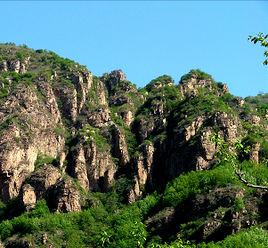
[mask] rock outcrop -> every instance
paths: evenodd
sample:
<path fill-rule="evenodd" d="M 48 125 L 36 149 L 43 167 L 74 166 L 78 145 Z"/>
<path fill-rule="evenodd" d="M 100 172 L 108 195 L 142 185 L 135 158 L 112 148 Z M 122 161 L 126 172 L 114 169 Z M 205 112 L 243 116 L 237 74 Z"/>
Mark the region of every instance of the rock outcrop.
<path fill-rule="evenodd" d="M 57 111 L 52 114 L 46 105 L 41 104 L 36 94 L 28 87 L 22 86 L 17 88 L 17 91 L 9 96 L 0 111 L 3 115 L 2 123 L 9 122 L 12 124 L 6 124 L 7 128 L 3 131 L 0 143 L 0 158 L 1 162 L 0 169 L 0 175 L 1 195 L 4 200 L 7 200 L 17 196 L 23 181 L 35 168 L 34 164 L 37 158 L 38 154 L 46 154 L 55 158 L 56 158 L 63 149 L 65 141 L 61 135 L 57 135 L 54 130 L 60 122 L 60 121 Z M 51 100 L 55 101 L 52 96 Z"/>
<path fill-rule="evenodd" d="M 106 191 L 111 185 L 114 179 L 115 171 L 116 173 L 116 168 L 114 163 L 110 155 L 107 151 L 103 151 L 99 150 L 94 142 L 90 142 L 89 144 L 81 143 L 78 144 L 72 154 L 73 161 L 69 169 L 72 176 L 78 180 L 80 184 L 85 190 L 98 191 Z"/>
<path fill-rule="evenodd" d="M 182 226 L 186 227 L 183 233 L 187 233 L 185 238 L 197 241 L 219 241 L 227 235 L 234 233 L 255 223 L 256 223 L 257 219 L 256 215 L 250 215 L 251 210 L 255 213 L 261 211 L 257 198 L 258 196 L 243 200 L 245 196 L 244 190 L 237 188 L 228 187 L 226 188 L 218 188 L 203 194 L 198 194 L 191 199 L 188 199 L 176 208 L 171 207 L 167 207 L 147 218 L 146 223 L 150 231 L 155 235 L 159 235 L 162 237 L 168 236 L 179 232 Z M 244 202 L 244 206 L 233 208 L 234 205 L 238 198 L 239 199 Z M 201 218 L 202 222 L 200 223 L 194 221 Z M 183 222 L 185 224 L 180 227 Z"/>
<path fill-rule="evenodd" d="M 44 198 L 48 200 L 48 196 L 50 189 L 51 191 L 52 186 L 56 185 L 58 182 L 62 177 L 60 170 L 52 165 L 48 165 L 46 164 L 31 174 L 31 176 L 27 179 L 27 183 L 22 186 L 22 189 L 20 193 L 20 200 L 21 204 L 26 210 L 30 210 L 34 208 L 35 206 L 36 201 L 41 199 Z"/>
<path fill-rule="evenodd" d="M 54 211 L 65 212 L 73 212 L 80 211 L 81 209 L 81 200 L 80 194 L 78 190 L 75 186 L 70 178 L 68 178 L 68 179 L 60 181 L 61 182 L 57 183 L 51 191 L 49 197 L 49 203 Z"/>
<path fill-rule="evenodd" d="M 227 113 L 217 112 L 212 118 L 212 125 L 215 126 L 219 127 L 225 140 L 230 142 L 234 142 L 237 140 L 239 132 L 239 124 L 240 126 L 239 120 L 235 117 Z"/>
<path fill-rule="evenodd" d="M 29 66 L 30 61 L 30 57 L 26 57 L 26 58 L 19 60 L 20 59 L 9 60 L 5 61 L 7 60 L 2 61 L 0 65 L 0 71 L 5 72 L 10 71 L 22 74 L 27 72 L 27 70 Z"/>
<path fill-rule="evenodd" d="M 204 120 L 204 117 L 200 116 L 198 116 L 190 125 L 185 128 L 185 141 L 187 141 L 191 139 L 192 137 L 196 135 L 200 128 L 203 124 Z"/>
<path fill-rule="evenodd" d="M 140 188 L 144 188 L 147 183 L 147 186 L 152 187 L 152 170 L 154 155 L 154 151 L 155 151 L 154 147 L 152 143 L 148 142 L 141 146 L 140 150 L 141 150 L 137 157 L 136 157 L 134 161 L 134 165 L 136 172 L 137 178 Z"/>
<path fill-rule="evenodd" d="M 124 199 L 131 203 L 156 190 L 163 191 L 169 181 L 185 172 L 211 169 L 216 162 L 216 158 L 219 147 L 212 138 L 216 136 L 221 138 L 231 149 L 235 149 L 236 141 L 250 134 L 252 127 L 262 131 L 260 137 L 264 136 L 265 120 L 267 113 L 259 110 L 257 106 L 251 104 L 245 99 L 231 97 L 225 84 L 215 82 L 211 76 L 196 69 L 182 77 L 178 86 L 171 77 L 164 75 L 153 80 L 145 87 L 139 90 L 129 81 L 121 70 L 116 70 L 99 77 L 94 76 L 84 67 L 46 51 L 36 51 L 25 48 L 12 48 L 8 46 L 0 50 L 4 55 L 0 62 L 0 174 L 0 199 L 5 202 L 18 197 L 19 202 L 27 211 L 31 211 L 39 199 L 46 199 L 51 210 L 62 212 L 80 211 L 84 205 L 81 192 L 106 192 L 114 188 L 118 179 L 125 178 L 130 184 L 122 190 Z M 244 226 L 243 213 L 225 212 L 205 221 L 198 235 L 207 240 L 223 227 L 221 222 L 228 216 L 230 223 L 238 223 L 237 230 Z M 165 232 L 164 226 L 173 221 L 178 214 L 176 209 L 166 208 L 158 222 L 155 218 L 148 219 L 148 224 Z M 248 159 L 256 163 L 261 163 L 264 142 L 254 142 Z M 217 193 L 220 199 L 222 194 L 230 194 L 222 190 Z M 193 199 L 198 201 L 198 208 L 203 204 L 200 199 Z M 49 161 L 40 161 L 41 154 Z M 210 193 L 215 199 L 216 191 Z"/>
<path fill-rule="evenodd" d="M 125 137 L 121 129 L 114 125 L 110 128 L 112 129 L 111 135 L 112 134 L 113 153 L 114 157 L 118 158 L 119 160 L 119 165 L 123 167 L 127 165 L 129 161 L 129 157 L 127 144 L 125 140 Z"/>
<path fill-rule="evenodd" d="M 27 211 L 28 211 L 34 208 L 37 200 L 36 197 L 35 190 L 30 184 L 26 184 L 22 187 L 21 200 L 22 204 L 26 210 Z"/>
<path fill-rule="evenodd" d="M 260 161 L 259 157 L 260 147 L 260 143 L 257 143 L 253 144 L 251 148 L 250 152 L 249 156 L 250 154 L 250 160 L 256 163 L 259 163 L 259 159 Z"/>
<path fill-rule="evenodd" d="M 184 97 L 188 97 L 187 98 L 196 96 L 204 89 L 214 93 L 215 95 L 220 96 L 221 96 L 229 92 L 229 90 L 226 84 L 220 83 L 215 84 L 215 83 L 211 76 L 207 74 L 202 73 L 198 70 L 192 70 L 181 79 L 179 87 L 180 91 Z"/>
<path fill-rule="evenodd" d="M 189 76 L 191 77 L 187 80 L 186 80 L 180 84 L 180 90 L 183 95 L 187 97 L 194 96 L 196 96 L 198 93 L 198 89 L 203 88 L 207 88 L 210 90 L 212 90 L 212 81 L 211 79 L 203 80 L 199 80 L 197 75 L 194 73 L 193 73 Z"/>
<path fill-rule="evenodd" d="M 123 120 L 125 124 L 129 127 L 130 127 L 132 122 L 133 122 L 134 119 L 132 111 L 129 110 L 121 113 L 122 117 Z"/>
<path fill-rule="evenodd" d="M 117 83 L 118 85 L 118 83 L 126 80 L 126 77 L 122 70 L 115 70 L 108 74 L 104 74 L 102 78 L 100 79 L 106 83 L 106 86 L 109 92 L 112 91 L 112 90 Z"/>
<path fill-rule="evenodd" d="M 207 128 L 202 134 L 200 138 L 200 154 L 197 158 L 197 165 L 196 169 L 199 170 L 207 169 L 209 168 L 211 163 L 213 162 L 214 156 L 216 152 L 217 147 L 215 143 L 211 140 L 212 138 L 213 133 L 212 128 Z"/>
<path fill-rule="evenodd" d="M 0 200 L 0 220 L 7 220 L 8 229 L 13 217 L 24 210 L 30 212 L 15 220 L 24 221 L 24 217 L 35 220 L 39 219 L 39 201 L 46 202 L 48 209 L 52 212 L 77 212 L 92 207 L 86 211 L 85 219 L 99 221 L 93 215 L 100 213 L 100 218 L 106 218 L 106 213 L 114 215 L 102 227 L 118 224 L 115 218 L 120 215 L 120 222 L 128 218 L 129 212 L 121 209 L 123 204 L 141 201 L 130 208 L 140 208 L 140 214 L 133 213 L 133 219 L 139 218 L 135 215 L 143 215 L 140 221 L 146 225 L 149 237 L 158 237 L 164 242 L 169 242 L 179 234 L 184 238 L 193 240 L 197 242 L 219 240 L 242 229 L 267 220 L 267 198 L 265 181 L 260 174 L 254 183 L 262 182 L 264 186 L 254 188 L 250 177 L 260 168 L 266 173 L 265 164 L 268 158 L 267 95 L 261 94 L 255 97 L 242 98 L 232 96 L 225 84 L 217 82 L 209 75 L 199 70 L 192 70 L 182 77 L 177 86 L 171 76 L 163 75 L 154 79 L 144 88 L 139 89 L 127 79 L 123 71 L 116 70 L 99 77 L 95 76 L 84 67 L 68 59 L 64 59 L 51 52 L 6 44 L 0 46 Z M 49 247 L 54 237 L 54 233 L 47 230 L 37 236 L 31 230 L 31 235 L 17 235 L 17 222 L 11 225 L 10 237 L 1 234 L 5 247 L 35 247 L 36 243 Z M 245 166 L 245 180 L 239 176 L 231 165 L 242 162 Z M 63 230 L 55 229 L 55 239 L 60 235 L 67 237 Z M 217 169 L 226 168 L 226 179 L 224 173 L 217 173 Z M 172 200 L 165 200 L 170 191 Z M 107 242 L 113 242 L 114 237 L 108 237 Z M 253 187 L 253 191 L 247 191 L 246 187 Z M 152 242 L 148 237 L 147 244 Z"/>

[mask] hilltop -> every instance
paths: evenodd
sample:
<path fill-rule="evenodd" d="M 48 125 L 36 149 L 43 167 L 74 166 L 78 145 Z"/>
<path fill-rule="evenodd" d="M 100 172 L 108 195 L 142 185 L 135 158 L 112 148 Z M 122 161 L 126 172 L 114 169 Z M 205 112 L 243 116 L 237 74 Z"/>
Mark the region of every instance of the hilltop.
<path fill-rule="evenodd" d="M 268 94 L 244 98 L 233 96 L 229 91 L 227 85 L 214 80 L 212 76 L 198 69 L 193 70 L 182 76 L 178 84 L 166 74 L 152 80 L 141 89 L 128 80 L 122 70 L 115 70 L 100 77 L 95 76 L 84 66 L 46 50 L 34 50 L 27 47 L 10 44 L 0 44 L 0 236 L 3 247 L 192 247 L 268 247 L 267 223 L 268 133 Z"/>

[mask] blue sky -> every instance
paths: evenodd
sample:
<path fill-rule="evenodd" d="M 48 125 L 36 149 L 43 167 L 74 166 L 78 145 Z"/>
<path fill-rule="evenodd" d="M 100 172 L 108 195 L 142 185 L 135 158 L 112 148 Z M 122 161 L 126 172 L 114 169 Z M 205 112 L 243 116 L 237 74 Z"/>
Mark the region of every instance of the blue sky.
<path fill-rule="evenodd" d="M 140 87 L 145 85 L 152 79 L 163 74 L 170 74 L 177 83 L 181 76 L 193 68 L 198 68 L 212 75 L 217 81 L 226 82 L 233 94 L 243 96 L 253 95 L 263 92 L 268 92 L 268 68 L 262 65 L 264 49 L 250 43 L 247 39 L 248 35 L 260 32 L 268 33 L 268 2 L 262 1 L 213 1 L 154 1 L 124 1 L 104 1 L 94 2 L 88 1 L 46 2 L 36 1 L 23 2 L 0 2 L 1 13 L 0 18 L 1 27 L 0 42 L 14 42 L 18 44 L 25 44 L 35 49 L 41 48 L 55 51 L 60 55 L 74 60 L 86 66 L 96 75 L 100 75 L 111 70 L 121 68 L 126 74 L 128 79 Z"/>

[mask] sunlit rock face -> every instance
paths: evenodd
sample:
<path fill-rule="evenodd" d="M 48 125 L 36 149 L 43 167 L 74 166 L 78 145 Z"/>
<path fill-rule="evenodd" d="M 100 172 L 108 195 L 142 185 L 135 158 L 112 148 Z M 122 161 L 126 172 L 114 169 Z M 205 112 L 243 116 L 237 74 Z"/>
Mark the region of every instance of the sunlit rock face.
<path fill-rule="evenodd" d="M 169 181 L 189 171 L 209 170 L 215 165 L 220 147 L 212 138 L 217 137 L 229 145 L 230 151 L 235 148 L 237 140 L 245 140 L 249 145 L 248 159 L 257 164 L 264 160 L 263 142 L 248 139 L 252 128 L 267 129 L 267 111 L 261 114 L 248 100 L 231 96 L 225 84 L 215 82 L 211 76 L 198 70 L 193 70 L 183 76 L 177 85 L 170 76 L 164 75 L 152 80 L 148 85 L 140 89 L 130 82 L 122 70 L 115 70 L 100 77 L 96 77 L 83 66 L 49 52 L 18 47 L 0 46 L 1 59 L 0 66 L 0 200 L 6 202 L 16 198 L 24 210 L 32 211 L 39 200 L 45 199 L 51 211 L 63 212 L 80 211 L 85 205 L 84 195 L 90 192 L 109 192 L 117 187 L 121 179 L 129 182 L 126 189 L 122 189 L 124 202 L 132 203 L 157 190 L 162 193 Z M 219 223 L 222 219 L 218 216 L 203 225 L 203 237 L 208 236 L 221 226 Z M 168 208 L 164 212 L 168 224 L 176 216 L 175 209 Z M 156 218 L 148 220 L 151 226 L 157 225 Z M 219 190 L 219 194 L 230 194 Z M 240 215 L 233 217 L 240 221 Z M 17 58 L 18 50 L 21 55 Z"/>

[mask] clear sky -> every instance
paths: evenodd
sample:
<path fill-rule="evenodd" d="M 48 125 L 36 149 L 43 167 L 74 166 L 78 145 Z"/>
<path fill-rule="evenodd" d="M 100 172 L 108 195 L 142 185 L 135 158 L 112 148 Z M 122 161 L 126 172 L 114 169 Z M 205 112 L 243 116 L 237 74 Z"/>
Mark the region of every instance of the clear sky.
<path fill-rule="evenodd" d="M 226 82 L 233 94 L 243 96 L 253 95 L 263 92 L 268 92 L 268 68 L 262 65 L 264 49 L 250 43 L 247 39 L 248 35 L 260 32 L 268 33 L 268 2 L 262 1 L 213 1 L 154 1 L 116 1 L 95 1 L 58 1 L 5 2 L 1 1 L 0 6 L 1 11 L 0 20 L 0 42 L 14 42 L 18 44 L 25 44 L 35 49 L 41 48 L 55 51 L 60 55 L 74 60 L 86 66 L 96 75 L 100 75 L 111 70 L 121 68 L 126 74 L 128 79 L 140 87 L 145 85 L 152 79 L 163 74 L 170 74 L 177 83 L 181 76 L 191 69 L 198 68 L 212 75 L 217 81 Z"/>

